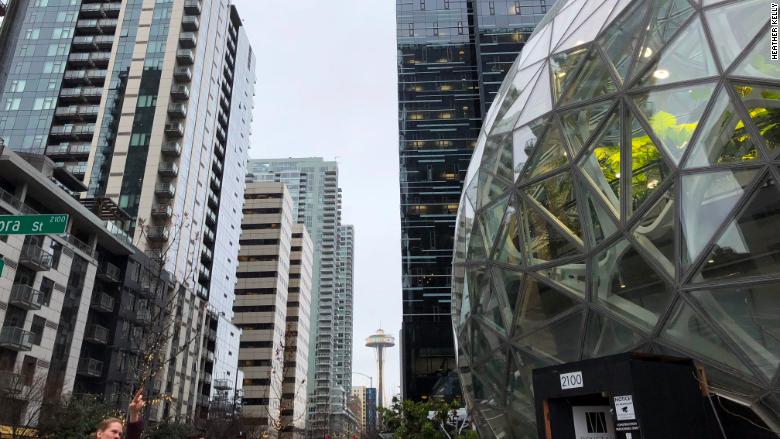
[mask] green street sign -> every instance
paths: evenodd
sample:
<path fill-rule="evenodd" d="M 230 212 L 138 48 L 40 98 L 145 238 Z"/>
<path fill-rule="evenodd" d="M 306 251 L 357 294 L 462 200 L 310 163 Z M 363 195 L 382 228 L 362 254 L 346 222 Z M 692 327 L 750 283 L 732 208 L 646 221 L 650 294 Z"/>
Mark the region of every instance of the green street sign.
<path fill-rule="evenodd" d="M 5 264 L 4 259 L 0 258 L 0 275 L 1 277 L 4 269 Z"/>
<path fill-rule="evenodd" d="M 69 217 L 69 214 L 54 214 L 52 215 L 0 215 L 0 235 L 22 234 L 28 235 L 61 234 L 65 232 Z"/>

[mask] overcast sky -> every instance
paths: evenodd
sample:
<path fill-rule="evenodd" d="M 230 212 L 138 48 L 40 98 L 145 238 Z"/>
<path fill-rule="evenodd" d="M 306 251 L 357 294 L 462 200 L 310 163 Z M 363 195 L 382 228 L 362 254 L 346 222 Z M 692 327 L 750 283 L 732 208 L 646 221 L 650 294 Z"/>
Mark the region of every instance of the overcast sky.
<path fill-rule="evenodd" d="M 258 63 L 251 158 L 307 157 L 318 156 L 339 161 L 339 183 L 343 190 L 343 223 L 355 225 L 355 281 L 353 370 L 376 378 L 375 354 L 364 346 L 365 338 L 380 326 L 397 338 L 401 320 L 401 281 L 395 25 L 395 1 L 384 0 L 234 0 L 242 17 Z M 399 352 L 396 346 L 385 355 L 385 396 L 396 394 L 400 386 Z M 368 379 L 354 374 L 353 385 L 368 385 Z"/>

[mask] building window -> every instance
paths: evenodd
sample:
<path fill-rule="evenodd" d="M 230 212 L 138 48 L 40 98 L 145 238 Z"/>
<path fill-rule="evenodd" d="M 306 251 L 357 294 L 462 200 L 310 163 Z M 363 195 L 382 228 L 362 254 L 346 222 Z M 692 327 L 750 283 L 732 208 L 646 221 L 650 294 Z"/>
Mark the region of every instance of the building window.
<path fill-rule="evenodd" d="M 30 331 L 32 334 L 30 342 L 35 345 L 41 345 L 42 337 L 46 321 L 47 320 L 37 315 L 33 317 Z"/>
<path fill-rule="evenodd" d="M 425 6 L 425 0 L 420 0 L 420 10 L 424 10 L 426 9 Z"/>
<path fill-rule="evenodd" d="M 19 109 L 21 101 L 21 98 L 8 98 L 6 101 L 4 109 L 7 111 L 15 111 Z"/>
<path fill-rule="evenodd" d="M 10 92 L 23 92 L 25 88 L 26 84 L 26 80 L 15 80 L 11 82 Z"/>
<path fill-rule="evenodd" d="M 489 4 L 489 14 L 492 16 L 496 15 L 495 14 L 495 3 L 494 1 L 490 1 Z"/>
<path fill-rule="evenodd" d="M 408 36 L 413 37 L 414 35 L 414 23 L 409 23 L 408 26 Z"/>
<path fill-rule="evenodd" d="M 40 34 L 40 29 L 38 28 L 34 28 L 36 29 L 28 29 L 25 31 L 24 38 L 30 40 L 36 40 L 38 39 Z"/>

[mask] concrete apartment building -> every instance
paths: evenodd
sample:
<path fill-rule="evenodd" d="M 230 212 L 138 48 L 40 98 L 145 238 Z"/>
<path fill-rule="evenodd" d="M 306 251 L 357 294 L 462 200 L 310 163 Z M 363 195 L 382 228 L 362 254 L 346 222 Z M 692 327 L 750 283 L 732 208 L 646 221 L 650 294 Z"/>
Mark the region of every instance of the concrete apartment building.
<path fill-rule="evenodd" d="M 351 386 L 351 372 L 343 367 L 351 367 L 351 342 L 351 317 L 346 321 L 347 309 L 351 311 L 352 303 L 351 294 L 347 297 L 347 289 L 339 287 L 339 281 L 344 282 L 347 278 L 340 278 L 338 254 L 341 219 L 341 191 L 338 185 L 338 163 L 320 158 L 291 158 L 287 159 L 265 159 L 249 160 L 246 171 L 257 181 L 275 181 L 285 183 L 293 200 L 293 216 L 296 222 L 305 225 L 311 236 L 314 250 L 309 366 L 307 383 L 309 399 L 307 431 L 310 437 L 320 438 L 327 434 L 347 432 L 346 423 L 354 418 L 346 409 L 346 402 Z"/>
<path fill-rule="evenodd" d="M 141 347 L 152 326 L 150 319 L 156 301 L 150 298 L 150 259 L 130 243 L 128 237 L 110 221 L 103 219 L 72 196 L 87 188 L 47 158 L 28 154 L 18 155 L 8 149 L 1 149 L 0 161 L 0 215 L 38 214 L 69 214 L 69 220 L 65 235 L 8 235 L 0 239 L 0 254 L 6 264 L 0 279 L 0 400 L 6 410 L 0 411 L 0 424 L 34 426 L 37 421 L 38 408 L 44 399 L 71 393 L 90 393 L 103 395 L 106 401 L 123 410 L 129 401 L 138 367 Z M 149 384 L 147 393 L 151 398 L 159 395 L 162 383 L 158 380 Z M 157 278 L 163 288 L 172 287 L 171 276 L 164 272 Z M 150 420 L 156 420 L 155 413 L 148 413 Z"/>
<path fill-rule="evenodd" d="M 273 437 L 301 437 L 305 428 L 306 401 L 306 377 L 308 370 L 309 332 L 312 274 L 312 242 L 303 225 L 293 223 L 292 200 L 284 184 L 277 182 L 249 182 L 246 186 L 237 278 L 234 324 L 242 330 L 239 354 L 239 366 L 243 374 L 243 417 L 257 430 L 266 431 Z"/>
<path fill-rule="evenodd" d="M 355 415 L 360 421 L 360 432 L 365 435 L 369 435 L 377 431 L 377 401 L 376 397 L 377 393 L 375 388 L 362 386 L 352 386 L 351 393 L 353 404 L 356 408 Z"/>
<path fill-rule="evenodd" d="M 307 408 L 307 384 L 310 331 L 311 298 L 313 251 L 313 243 L 304 225 L 294 223 L 292 236 L 288 290 L 283 391 L 281 409 L 282 422 L 285 427 L 282 433 L 282 437 L 302 439 L 305 435 Z"/>
<path fill-rule="evenodd" d="M 13 150 L 44 154 L 88 186 L 82 199 L 130 215 L 118 225 L 126 231 L 141 250 L 156 258 L 165 253 L 165 268 L 173 274 L 178 298 L 176 319 L 187 323 L 171 337 L 170 353 L 175 359 L 165 371 L 162 386 L 175 399 L 159 406 L 159 416 L 185 418 L 206 415 L 208 403 L 218 389 L 237 380 L 237 355 L 229 355 L 237 345 L 240 334 L 231 322 L 241 216 L 237 207 L 242 202 L 245 166 L 249 141 L 255 70 L 254 57 L 236 8 L 226 0 L 121 1 L 49 0 L 41 1 L 10 1 L 0 33 L 0 135 Z"/>

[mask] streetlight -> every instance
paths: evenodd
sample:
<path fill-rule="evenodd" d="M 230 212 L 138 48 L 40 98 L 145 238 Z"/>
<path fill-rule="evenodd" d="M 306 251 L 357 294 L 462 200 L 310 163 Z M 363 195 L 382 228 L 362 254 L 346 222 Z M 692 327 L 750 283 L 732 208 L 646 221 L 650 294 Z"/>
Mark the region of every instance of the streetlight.
<path fill-rule="evenodd" d="M 370 386 L 369 387 L 373 388 L 373 380 L 372 376 L 359 372 L 357 372 L 353 371 L 352 374 L 356 374 L 369 378 L 370 382 Z"/>

